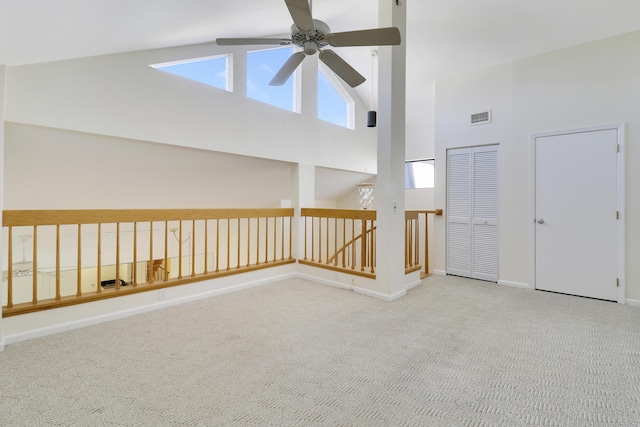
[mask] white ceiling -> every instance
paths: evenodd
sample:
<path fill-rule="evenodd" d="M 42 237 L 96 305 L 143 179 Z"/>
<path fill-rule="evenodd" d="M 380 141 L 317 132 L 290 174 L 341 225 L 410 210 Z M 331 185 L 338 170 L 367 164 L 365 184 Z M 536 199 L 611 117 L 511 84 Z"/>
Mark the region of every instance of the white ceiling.
<path fill-rule="evenodd" d="M 0 64 L 14 65 L 161 47 L 210 42 L 217 37 L 263 36 L 287 33 L 292 21 L 282 0 L 90 0 L 0 0 Z M 408 13 L 407 35 L 408 65 L 429 80 L 441 78 L 568 46 L 640 29 L 640 0 L 486 0 L 480 1 L 458 0 L 401 0 L 406 4 Z M 377 2 L 370 0 L 316 0 L 312 2 L 314 17 L 329 23 L 333 32 L 377 27 Z M 363 75 L 370 67 L 369 48 L 361 52 L 364 63 Z M 357 48 L 344 48 L 339 51 L 346 57 L 355 55 L 349 51 Z"/>

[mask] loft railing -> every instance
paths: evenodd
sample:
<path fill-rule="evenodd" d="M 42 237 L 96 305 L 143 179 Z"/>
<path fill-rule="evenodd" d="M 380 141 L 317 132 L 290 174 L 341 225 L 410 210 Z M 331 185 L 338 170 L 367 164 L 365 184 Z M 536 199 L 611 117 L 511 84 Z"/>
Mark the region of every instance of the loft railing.
<path fill-rule="evenodd" d="M 298 261 L 300 263 L 348 273 L 371 278 L 375 278 L 375 242 L 376 212 L 367 210 L 354 210 L 303 208 L 300 215 L 304 218 L 304 250 Z"/>
<path fill-rule="evenodd" d="M 168 287 L 295 262 L 291 253 L 292 225 L 293 209 L 177 209 L 173 210 L 55 210 L 3 211 L 3 243 L 5 247 L 3 282 L 6 281 L 3 312 L 3 317 Z"/>
<path fill-rule="evenodd" d="M 302 209 L 301 214 L 304 218 L 304 253 L 300 263 L 366 277 L 375 278 L 375 270 L 376 256 L 375 251 L 376 227 L 376 212 L 367 210 L 311 209 Z M 417 210 L 405 212 L 405 274 L 421 270 L 421 277 L 429 276 L 429 229 L 431 220 L 430 215 L 441 215 L 443 210 Z"/>
<path fill-rule="evenodd" d="M 407 273 L 420 270 L 422 279 L 430 274 L 429 263 L 429 229 L 433 227 L 432 222 L 433 215 L 438 216 L 442 215 L 442 209 L 435 210 L 411 210 L 405 212 L 405 272 Z"/>

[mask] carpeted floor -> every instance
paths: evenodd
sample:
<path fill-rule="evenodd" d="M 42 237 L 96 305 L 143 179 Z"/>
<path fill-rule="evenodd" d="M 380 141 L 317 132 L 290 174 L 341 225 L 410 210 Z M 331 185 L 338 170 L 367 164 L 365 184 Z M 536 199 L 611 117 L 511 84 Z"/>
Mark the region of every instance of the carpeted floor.
<path fill-rule="evenodd" d="M 452 277 L 431 276 L 401 300 L 388 303 L 351 292 L 294 279 L 8 346 L 0 356 L 0 426 L 462 426 L 640 426 L 640 309 L 595 300 L 499 286 L 495 284 Z"/>

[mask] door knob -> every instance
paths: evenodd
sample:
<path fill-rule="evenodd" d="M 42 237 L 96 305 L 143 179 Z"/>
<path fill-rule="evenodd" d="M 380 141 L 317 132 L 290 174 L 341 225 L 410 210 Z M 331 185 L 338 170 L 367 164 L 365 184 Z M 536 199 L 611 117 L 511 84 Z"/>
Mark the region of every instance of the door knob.
<path fill-rule="evenodd" d="M 542 224 L 544 223 L 544 219 L 539 219 L 537 220 L 538 224 Z"/>

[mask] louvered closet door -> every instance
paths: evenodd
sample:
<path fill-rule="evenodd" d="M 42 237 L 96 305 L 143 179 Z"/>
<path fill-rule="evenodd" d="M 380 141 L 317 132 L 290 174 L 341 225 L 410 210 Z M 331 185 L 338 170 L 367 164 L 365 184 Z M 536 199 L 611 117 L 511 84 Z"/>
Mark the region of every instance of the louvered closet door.
<path fill-rule="evenodd" d="M 449 150 L 447 157 L 447 273 L 462 276 L 491 281 L 498 281 L 498 177 L 497 173 L 498 159 L 498 145 Z"/>

